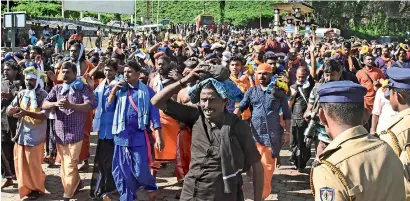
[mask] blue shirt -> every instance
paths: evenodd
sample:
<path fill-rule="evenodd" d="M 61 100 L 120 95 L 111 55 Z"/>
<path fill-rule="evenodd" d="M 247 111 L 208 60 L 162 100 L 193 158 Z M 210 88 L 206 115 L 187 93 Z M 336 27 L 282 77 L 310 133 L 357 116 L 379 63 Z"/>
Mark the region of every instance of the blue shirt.
<path fill-rule="evenodd" d="M 52 39 L 55 40 L 56 40 L 56 47 L 60 49 L 62 49 L 63 39 L 60 35 L 56 34 L 58 35 L 53 36 Z"/>
<path fill-rule="evenodd" d="M 111 91 L 111 87 L 109 85 L 105 85 L 104 87 L 104 91 L 103 93 L 101 107 L 102 105 L 102 111 L 100 119 L 100 125 L 98 137 L 100 139 L 113 139 L 112 128 L 114 115 L 114 111 L 107 111 L 105 106 L 106 104 L 107 99 Z M 95 90 L 94 92 L 94 100 L 96 101 L 96 105 L 98 105 L 98 96 Z"/>
<path fill-rule="evenodd" d="M 395 61 L 392 65 L 392 67 L 406 68 L 410 68 L 410 61 L 405 62 Z"/>
<path fill-rule="evenodd" d="M 145 146 L 146 141 L 145 140 L 145 136 L 144 131 L 138 128 L 138 114 L 130 103 L 127 97 L 127 103 L 125 122 L 126 126 L 125 130 L 121 132 L 117 135 L 114 135 L 114 141 L 116 145 L 123 146 L 133 147 L 140 146 Z M 160 117 L 159 113 L 159 109 L 155 107 L 150 103 L 149 108 L 150 106 L 149 113 L 149 119 L 152 124 L 154 129 L 160 129 L 161 127 Z M 137 93 L 138 89 L 138 86 L 134 88 L 129 87 L 132 98 L 134 101 L 135 105 L 138 105 L 138 97 Z M 111 112 L 115 112 L 115 106 L 117 102 L 117 98 L 111 103 L 105 103 L 106 111 Z M 150 94 L 150 99 L 156 94 L 151 88 L 147 86 Z"/>
<path fill-rule="evenodd" d="M 30 40 L 31 45 L 35 46 L 38 40 L 35 36 L 32 36 Z"/>
<path fill-rule="evenodd" d="M 258 143 L 264 146 L 269 146 L 273 149 L 274 148 L 273 152 L 277 152 L 280 151 L 280 147 L 273 147 L 271 146 L 277 138 L 283 134 L 284 130 L 280 123 L 280 111 L 282 108 L 284 120 L 289 120 L 291 117 L 291 115 L 287 100 L 285 96 L 279 99 L 272 94 L 262 90 L 261 86 L 256 86 L 247 90 L 245 94 L 243 99 L 237 107 L 243 111 L 251 106 L 252 108 L 251 125 L 251 129 L 255 139 Z"/>

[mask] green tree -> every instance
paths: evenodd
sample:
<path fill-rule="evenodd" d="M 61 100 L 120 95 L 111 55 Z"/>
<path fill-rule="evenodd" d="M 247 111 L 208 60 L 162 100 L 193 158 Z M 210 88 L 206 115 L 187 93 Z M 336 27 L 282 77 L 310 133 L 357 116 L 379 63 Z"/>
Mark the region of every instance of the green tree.
<path fill-rule="evenodd" d="M 224 23 L 225 15 L 225 7 L 226 3 L 225 0 L 220 0 L 220 17 L 221 15 L 220 20 L 220 24 L 223 24 Z"/>

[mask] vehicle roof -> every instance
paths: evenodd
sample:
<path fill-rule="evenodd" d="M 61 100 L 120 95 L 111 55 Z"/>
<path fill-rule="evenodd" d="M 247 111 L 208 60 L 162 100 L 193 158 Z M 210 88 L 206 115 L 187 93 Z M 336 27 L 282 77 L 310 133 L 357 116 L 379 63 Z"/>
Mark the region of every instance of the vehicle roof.
<path fill-rule="evenodd" d="M 165 26 L 161 24 L 152 24 L 150 25 L 145 25 L 135 27 L 137 28 L 153 28 Z"/>

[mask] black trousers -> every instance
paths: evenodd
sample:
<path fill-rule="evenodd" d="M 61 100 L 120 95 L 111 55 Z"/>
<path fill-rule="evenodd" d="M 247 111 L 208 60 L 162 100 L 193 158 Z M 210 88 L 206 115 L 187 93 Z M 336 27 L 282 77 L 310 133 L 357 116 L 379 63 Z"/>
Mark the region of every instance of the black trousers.
<path fill-rule="evenodd" d="M 311 149 L 306 147 L 306 143 L 304 141 L 304 132 L 307 127 L 306 123 L 295 124 L 297 123 L 292 122 L 291 132 L 292 134 L 290 145 L 292 153 L 291 160 L 294 161 L 296 168 L 302 169 L 306 167 L 306 165 L 309 160 L 311 156 Z"/>
<path fill-rule="evenodd" d="M 94 162 L 94 167 L 91 182 L 90 198 L 101 198 L 105 193 L 109 193 L 115 191 L 116 189 L 112 173 L 112 168 L 114 149 L 114 139 L 102 139 L 104 140 L 99 139 L 98 142 Z"/>
<path fill-rule="evenodd" d="M 47 129 L 46 146 L 46 151 L 47 155 L 54 157 L 56 157 L 57 153 L 56 148 L 55 138 L 56 134 L 55 127 L 55 119 L 47 119 Z"/>
<path fill-rule="evenodd" d="M 15 174 L 14 157 L 13 153 L 15 144 L 11 139 L 15 136 L 11 136 L 14 135 L 9 131 L 1 130 L 1 138 L 2 136 L 1 146 L 2 156 L 2 160 L 5 160 L 5 162 L 2 161 L 2 170 L 4 170 L 4 174 L 6 178 L 15 178 Z"/>

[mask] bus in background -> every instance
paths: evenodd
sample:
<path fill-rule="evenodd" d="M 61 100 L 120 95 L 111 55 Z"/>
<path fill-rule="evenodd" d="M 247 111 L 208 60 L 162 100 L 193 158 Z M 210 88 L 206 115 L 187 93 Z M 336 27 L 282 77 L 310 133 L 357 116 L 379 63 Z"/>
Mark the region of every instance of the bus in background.
<path fill-rule="evenodd" d="M 195 18 L 196 24 L 196 31 L 198 32 L 202 27 L 206 26 L 206 27 L 214 32 L 215 32 L 216 26 L 214 21 L 214 17 L 210 15 L 206 15 L 203 14 L 199 15 Z"/>

